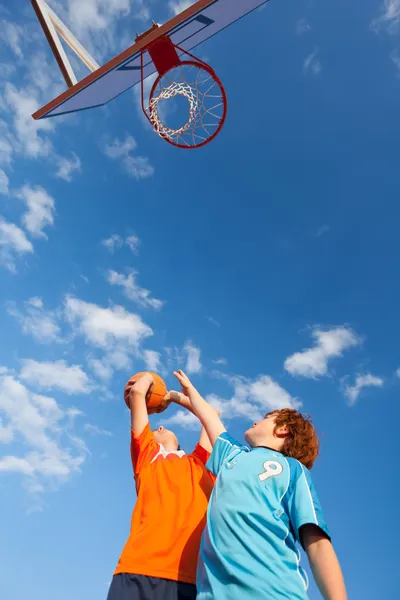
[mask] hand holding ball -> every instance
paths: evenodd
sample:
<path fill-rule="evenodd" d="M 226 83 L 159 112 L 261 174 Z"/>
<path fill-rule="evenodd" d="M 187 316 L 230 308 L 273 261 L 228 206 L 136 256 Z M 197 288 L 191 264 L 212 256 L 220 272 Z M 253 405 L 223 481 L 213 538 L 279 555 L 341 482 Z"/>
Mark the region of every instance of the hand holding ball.
<path fill-rule="evenodd" d="M 146 397 L 147 410 L 148 414 L 160 413 L 167 408 L 169 402 L 162 402 L 167 394 L 167 389 L 163 379 L 156 374 L 151 372 L 148 373 L 153 377 L 154 382 L 150 387 Z M 145 372 L 141 372 L 130 378 L 125 387 L 124 394 L 124 399 L 129 409 L 130 407 L 130 394 L 132 387 L 137 380 L 145 374 Z"/>

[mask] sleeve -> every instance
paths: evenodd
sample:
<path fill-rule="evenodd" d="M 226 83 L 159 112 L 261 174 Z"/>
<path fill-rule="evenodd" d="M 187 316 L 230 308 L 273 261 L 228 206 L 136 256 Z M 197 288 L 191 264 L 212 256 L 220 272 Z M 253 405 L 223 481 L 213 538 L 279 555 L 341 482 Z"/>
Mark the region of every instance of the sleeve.
<path fill-rule="evenodd" d="M 137 436 L 131 429 L 131 456 L 133 469 L 135 476 L 139 474 L 143 468 L 149 465 L 158 451 L 158 445 L 154 440 L 154 436 L 148 423 L 141 434 Z"/>
<path fill-rule="evenodd" d="M 247 451 L 247 449 L 238 442 L 233 439 L 226 431 L 217 438 L 211 454 L 206 466 L 209 471 L 216 476 L 217 476 L 224 463 L 242 451 Z"/>
<path fill-rule="evenodd" d="M 197 458 L 205 465 L 206 465 L 210 457 L 210 453 L 206 450 L 199 444 L 197 444 L 194 450 L 191 455 Z"/>
<path fill-rule="evenodd" d="M 313 524 L 319 527 L 330 539 L 330 535 L 318 497 L 309 472 L 301 463 L 298 463 L 288 491 L 288 504 L 290 523 L 296 539 L 301 543 L 300 536 L 300 528 L 304 525 L 309 524 Z"/>

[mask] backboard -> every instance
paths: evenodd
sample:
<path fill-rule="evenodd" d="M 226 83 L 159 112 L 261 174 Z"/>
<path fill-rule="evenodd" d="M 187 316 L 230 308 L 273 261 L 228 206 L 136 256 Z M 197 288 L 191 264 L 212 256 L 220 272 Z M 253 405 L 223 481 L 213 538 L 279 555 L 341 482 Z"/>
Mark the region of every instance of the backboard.
<path fill-rule="evenodd" d="M 168 36 L 175 45 L 185 51 L 190 50 L 258 7 L 267 2 L 267 0 L 199 0 L 191 6 L 159 27 L 151 30 L 144 36 L 139 36 L 136 42 L 126 50 L 72 86 L 59 96 L 40 109 L 33 115 L 34 119 L 41 119 L 70 113 L 104 105 L 141 81 L 156 72 L 156 68 L 148 52 L 143 52 L 149 44 L 156 41 L 160 36 Z M 141 69 L 141 56 L 145 57 Z"/>

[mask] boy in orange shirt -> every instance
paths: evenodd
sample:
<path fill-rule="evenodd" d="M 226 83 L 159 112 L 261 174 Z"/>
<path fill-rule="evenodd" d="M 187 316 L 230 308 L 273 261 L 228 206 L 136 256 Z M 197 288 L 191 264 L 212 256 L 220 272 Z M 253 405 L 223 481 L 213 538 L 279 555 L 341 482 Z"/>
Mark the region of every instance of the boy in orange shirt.
<path fill-rule="evenodd" d="M 208 502 L 215 478 L 207 471 L 205 465 L 212 449 L 207 434 L 202 430 L 199 442 L 192 454 L 186 455 L 180 448 L 175 434 L 161 426 L 154 433 L 150 429 L 146 405 L 146 397 L 154 383 L 152 375 L 147 373 L 135 382 L 130 394 L 132 435 L 131 440 L 131 455 L 137 494 L 137 499 L 132 516 L 130 534 L 117 565 L 109 591 L 108 600 L 196 600 L 196 572 L 201 536 L 205 525 Z M 164 398 L 163 409 L 171 402 L 175 402 L 191 410 L 191 403 L 183 394 L 172 392 Z"/>

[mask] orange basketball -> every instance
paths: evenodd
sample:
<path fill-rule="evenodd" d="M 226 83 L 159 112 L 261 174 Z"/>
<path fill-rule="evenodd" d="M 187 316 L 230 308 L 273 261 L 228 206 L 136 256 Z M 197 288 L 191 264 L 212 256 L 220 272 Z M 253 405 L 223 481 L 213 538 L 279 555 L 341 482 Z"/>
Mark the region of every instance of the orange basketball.
<path fill-rule="evenodd" d="M 148 371 L 153 377 L 154 381 L 154 385 L 151 387 L 146 399 L 148 415 L 149 414 L 157 413 L 163 399 L 167 393 L 167 389 L 163 379 L 156 374 Z M 130 408 L 129 395 L 133 385 L 138 378 L 145 374 L 145 371 L 137 374 L 130 378 L 125 387 L 124 392 L 124 398 L 128 408 Z"/>

